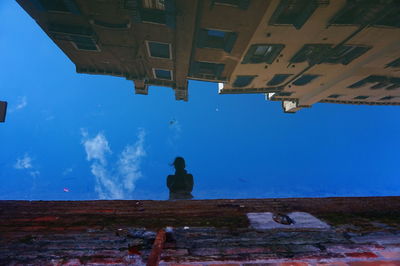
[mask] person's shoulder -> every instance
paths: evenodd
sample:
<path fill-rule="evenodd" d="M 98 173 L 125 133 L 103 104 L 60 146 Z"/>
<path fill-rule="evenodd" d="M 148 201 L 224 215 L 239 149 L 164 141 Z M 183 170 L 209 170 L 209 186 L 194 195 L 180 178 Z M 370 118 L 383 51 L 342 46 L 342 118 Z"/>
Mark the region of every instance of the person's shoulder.
<path fill-rule="evenodd" d="M 167 178 L 171 178 L 175 177 L 175 175 L 168 175 Z"/>
<path fill-rule="evenodd" d="M 192 177 L 193 179 L 193 175 L 189 173 L 187 173 L 186 176 L 188 177 Z"/>

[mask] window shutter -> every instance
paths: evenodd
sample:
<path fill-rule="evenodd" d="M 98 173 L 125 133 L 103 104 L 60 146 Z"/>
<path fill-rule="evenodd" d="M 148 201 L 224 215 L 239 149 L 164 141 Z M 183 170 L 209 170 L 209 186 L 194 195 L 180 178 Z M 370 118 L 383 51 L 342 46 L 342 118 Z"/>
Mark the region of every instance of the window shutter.
<path fill-rule="evenodd" d="M 200 29 L 199 32 L 197 42 L 197 47 L 200 48 L 204 48 L 205 46 L 208 35 L 208 31 L 204 29 Z"/>
<path fill-rule="evenodd" d="M 69 10 L 71 13 L 79 15 L 80 13 L 80 11 L 74 0 L 63 0 L 65 5 Z"/>
<path fill-rule="evenodd" d="M 32 3 L 32 4 L 37 10 L 42 11 L 46 11 L 46 10 L 39 0 L 28 0 L 28 2 Z"/>
<path fill-rule="evenodd" d="M 229 53 L 230 53 L 233 48 L 234 45 L 237 38 L 237 33 L 233 32 L 232 32 L 228 34 L 227 39 L 225 42 L 225 45 L 224 50 Z"/>
<path fill-rule="evenodd" d="M 224 64 L 218 64 L 217 66 L 216 64 L 215 70 L 215 74 L 216 78 L 220 78 L 222 73 L 224 69 Z"/>
<path fill-rule="evenodd" d="M 175 0 L 166 0 L 165 3 L 166 24 L 166 25 L 171 28 L 176 28 L 176 15 L 175 17 L 176 11 Z"/>
<path fill-rule="evenodd" d="M 249 3 L 250 5 L 250 0 L 241 0 L 239 4 L 239 8 L 244 10 L 248 9 Z"/>
<path fill-rule="evenodd" d="M 247 53 L 242 62 L 242 64 L 250 63 L 250 61 L 254 53 L 257 48 L 257 45 L 252 45 L 249 49 Z"/>

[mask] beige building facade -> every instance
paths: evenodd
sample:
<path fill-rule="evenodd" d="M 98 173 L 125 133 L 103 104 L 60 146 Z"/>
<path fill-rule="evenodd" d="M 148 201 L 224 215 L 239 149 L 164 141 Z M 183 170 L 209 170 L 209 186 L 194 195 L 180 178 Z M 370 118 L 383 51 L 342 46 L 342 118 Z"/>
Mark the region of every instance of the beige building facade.
<path fill-rule="evenodd" d="M 78 73 L 120 76 L 133 81 L 136 94 L 148 94 L 148 87 L 152 85 L 173 87 L 177 100 L 188 100 L 188 79 L 218 82 L 220 94 L 264 93 L 267 99 L 281 102 L 285 112 L 293 113 L 304 107 L 309 107 L 318 102 L 379 105 L 400 105 L 400 1 L 394 0 L 185 0 L 17 0 L 51 38 L 75 64 Z"/>

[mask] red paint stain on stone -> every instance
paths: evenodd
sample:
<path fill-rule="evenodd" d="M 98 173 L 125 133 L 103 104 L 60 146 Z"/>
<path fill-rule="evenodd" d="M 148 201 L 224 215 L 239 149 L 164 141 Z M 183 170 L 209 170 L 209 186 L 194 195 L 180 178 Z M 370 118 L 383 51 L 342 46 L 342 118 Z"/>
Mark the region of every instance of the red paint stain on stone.
<path fill-rule="evenodd" d="M 43 217 L 38 217 L 33 219 L 33 221 L 38 222 L 50 222 L 58 220 L 60 218 L 57 216 L 45 216 Z"/>
<path fill-rule="evenodd" d="M 400 261 L 356 261 L 354 262 L 348 262 L 348 265 L 351 266 L 398 266 L 400 265 Z"/>
<path fill-rule="evenodd" d="M 375 258 L 379 257 L 375 254 L 371 252 L 355 252 L 351 253 L 345 253 L 346 256 L 356 258 Z"/>

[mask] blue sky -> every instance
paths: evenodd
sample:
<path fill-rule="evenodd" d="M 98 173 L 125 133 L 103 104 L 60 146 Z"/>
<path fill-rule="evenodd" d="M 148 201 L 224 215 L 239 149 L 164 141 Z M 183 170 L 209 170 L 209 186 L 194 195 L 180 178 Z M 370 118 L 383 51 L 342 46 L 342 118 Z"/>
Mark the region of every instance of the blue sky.
<path fill-rule="evenodd" d="M 170 164 L 176 155 L 185 157 L 188 171 L 193 174 L 195 181 L 193 194 L 197 199 L 213 198 L 307 197 L 346 196 L 400 195 L 400 171 L 398 165 L 400 154 L 400 106 L 360 106 L 325 104 L 316 104 L 295 114 L 284 114 L 279 102 L 266 102 L 263 95 L 217 95 L 217 84 L 193 81 L 189 82 L 189 102 L 175 101 L 172 88 L 151 87 L 148 96 L 135 95 L 132 82 L 116 77 L 76 74 L 74 65 L 23 10 L 13 1 L 0 1 L 0 49 L 2 53 L 2 70 L 0 74 L 0 100 L 8 101 L 9 107 L 6 123 L 0 124 L 0 199 L 60 200 L 109 199 L 167 199 L 166 176 L 174 172 Z"/>

